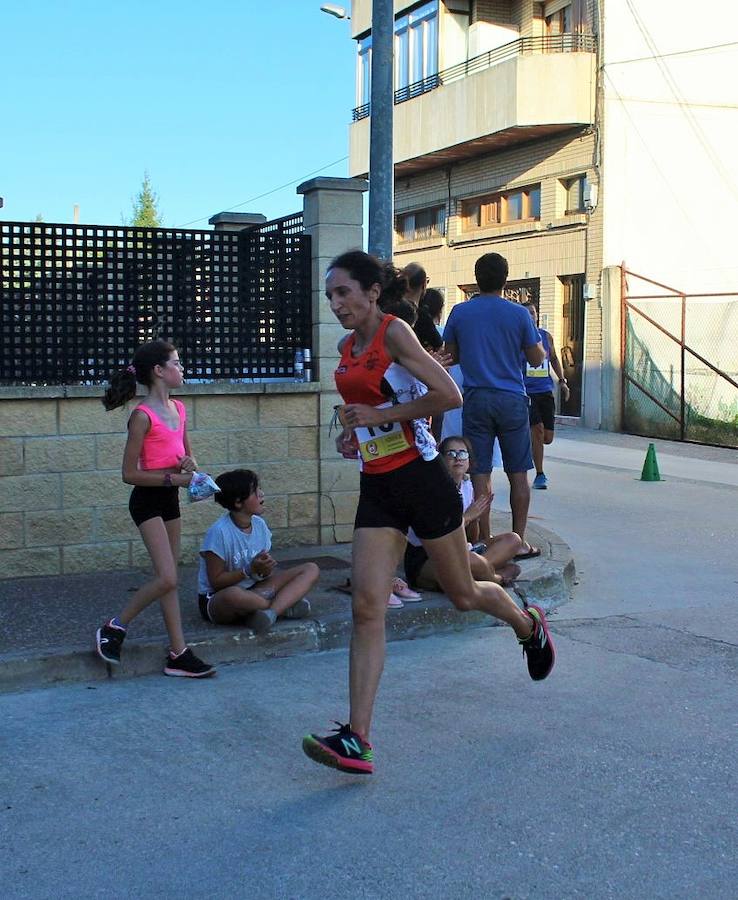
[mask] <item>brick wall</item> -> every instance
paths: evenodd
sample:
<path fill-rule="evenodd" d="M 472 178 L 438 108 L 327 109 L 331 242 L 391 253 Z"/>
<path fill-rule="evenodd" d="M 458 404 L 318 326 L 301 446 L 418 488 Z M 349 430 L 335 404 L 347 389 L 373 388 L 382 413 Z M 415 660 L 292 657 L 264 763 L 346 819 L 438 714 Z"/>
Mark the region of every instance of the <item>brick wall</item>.
<path fill-rule="evenodd" d="M 148 556 L 127 510 L 130 488 L 120 476 L 127 418 L 134 404 L 108 413 L 99 401 L 103 389 L 80 387 L 0 388 L 0 578 L 86 572 L 148 565 Z M 216 475 L 231 468 L 246 467 L 257 471 L 267 496 L 266 517 L 273 531 L 275 546 L 318 543 L 320 534 L 319 396 L 316 385 L 278 384 L 185 386 L 177 395 L 186 404 L 191 445 L 201 469 Z M 194 563 L 204 532 L 223 510 L 211 501 L 189 504 L 182 490 L 182 562 Z"/>

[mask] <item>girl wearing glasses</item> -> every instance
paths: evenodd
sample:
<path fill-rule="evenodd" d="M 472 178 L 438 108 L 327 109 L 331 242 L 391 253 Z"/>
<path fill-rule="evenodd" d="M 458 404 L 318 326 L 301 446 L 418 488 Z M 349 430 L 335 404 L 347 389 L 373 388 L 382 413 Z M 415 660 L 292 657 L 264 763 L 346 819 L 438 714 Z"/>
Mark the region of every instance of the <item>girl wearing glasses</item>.
<path fill-rule="evenodd" d="M 514 556 L 521 551 L 523 543 L 518 535 L 511 532 L 493 537 L 488 543 L 479 543 L 479 519 L 488 514 L 492 498 L 490 495 L 484 495 L 475 501 L 471 481 L 468 474 L 471 458 L 471 443 L 463 436 L 450 436 L 442 441 L 438 449 L 440 454 L 461 498 L 463 507 L 463 522 L 466 534 L 470 569 L 475 581 L 491 581 L 508 587 L 520 573 L 520 567 L 511 562 Z M 410 528 L 404 562 L 406 576 L 411 586 L 437 591 L 442 589 L 434 565 L 414 531 Z"/>
<path fill-rule="evenodd" d="M 529 673 L 534 680 L 544 679 L 553 668 L 554 654 L 544 614 L 535 606 L 521 610 L 499 584 L 475 581 L 471 573 L 459 493 L 422 421 L 462 403 L 458 389 L 441 365 L 426 352 L 407 324 L 383 310 L 406 293 L 406 279 L 394 268 L 359 250 L 341 255 L 330 264 L 326 277 L 326 293 L 332 312 L 348 333 L 338 344 L 340 359 L 334 376 L 344 402 L 338 413 L 343 429 L 335 443 L 339 454 L 361 462 L 360 495 L 355 521 L 351 575 L 353 620 L 349 675 L 350 719 L 329 736 L 306 735 L 302 750 L 316 762 L 358 775 L 373 773 L 373 750 L 369 740 L 374 702 L 384 664 L 386 604 L 395 572 L 405 548 L 407 531 L 412 526 L 433 563 L 443 589 L 459 611 L 481 610 L 506 622 L 514 629 L 527 657 Z M 397 388 L 415 378 L 428 389 L 421 397 Z"/>

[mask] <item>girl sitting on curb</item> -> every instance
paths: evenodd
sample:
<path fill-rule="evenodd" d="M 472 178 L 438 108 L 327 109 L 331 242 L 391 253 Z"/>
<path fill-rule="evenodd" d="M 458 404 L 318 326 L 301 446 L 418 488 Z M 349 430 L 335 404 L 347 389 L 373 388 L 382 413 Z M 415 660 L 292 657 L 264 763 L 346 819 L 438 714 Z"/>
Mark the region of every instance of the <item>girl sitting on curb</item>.
<path fill-rule="evenodd" d="M 308 616 L 312 609 L 306 595 L 319 579 L 319 568 L 314 562 L 308 562 L 288 568 L 279 568 L 271 554 L 271 533 L 261 514 L 264 504 L 264 492 L 259 488 L 257 475 L 252 470 L 236 469 L 222 474 L 215 479 L 220 491 L 214 495 L 214 500 L 226 509 L 226 513 L 211 526 L 205 535 L 200 553 L 198 584 L 198 601 L 201 614 L 206 621 L 223 625 L 244 624 L 257 633 L 267 632 L 279 617 L 296 619 Z"/>
<path fill-rule="evenodd" d="M 518 535 L 512 532 L 492 537 L 488 544 L 476 543 L 479 539 L 479 518 L 483 515 L 488 515 L 492 497 L 487 495 L 474 502 L 472 485 L 468 475 L 471 456 L 471 445 L 463 436 L 449 436 L 439 444 L 439 452 L 455 483 L 463 503 L 463 519 L 468 541 L 470 568 L 475 581 L 492 581 L 508 587 L 520 573 L 520 567 L 510 561 L 524 545 Z M 409 584 L 428 590 L 441 590 L 433 565 L 414 532 L 410 528 L 404 562 L 406 575 Z"/>

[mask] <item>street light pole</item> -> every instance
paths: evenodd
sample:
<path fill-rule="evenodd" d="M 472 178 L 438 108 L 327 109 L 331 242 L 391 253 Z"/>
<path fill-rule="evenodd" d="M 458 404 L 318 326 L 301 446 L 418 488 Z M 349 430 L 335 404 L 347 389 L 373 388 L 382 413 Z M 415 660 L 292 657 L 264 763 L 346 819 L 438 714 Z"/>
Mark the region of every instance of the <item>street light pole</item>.
<path fill-rule="evenodd" d="M 370 116 L 369 193 L 368 249 L 370 253 L 385 261 L 391 259 L 393 248 L 393 204 L 394 182 L 393 159 L 393 109 L 394 105 L 393 70 L 394 13 L 392 0 L 372 0 L 372 38 Z"/>

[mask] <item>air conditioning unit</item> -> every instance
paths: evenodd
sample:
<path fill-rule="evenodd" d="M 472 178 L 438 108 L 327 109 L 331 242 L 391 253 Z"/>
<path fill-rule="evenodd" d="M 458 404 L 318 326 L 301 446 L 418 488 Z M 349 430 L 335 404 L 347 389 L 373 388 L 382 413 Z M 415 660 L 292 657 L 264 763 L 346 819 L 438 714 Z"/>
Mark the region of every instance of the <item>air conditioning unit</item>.
<path fill-rule="evenodd" d="M 586 181 L 583 188 L 583 200 L 585 208 L 592 210 L 597 206 L 598 192 L 597 185 Z"/>
<path fill-rule="evenodd" d="M 585 283 L 583 286 L 582 295 L 584 300 L 590 300 L 596 298 L 597 288 L 595 284 Z"/>

